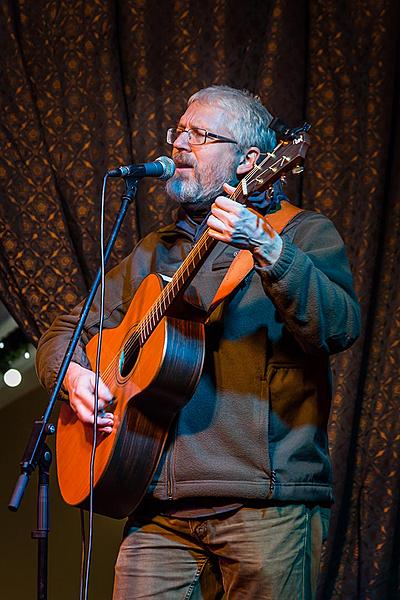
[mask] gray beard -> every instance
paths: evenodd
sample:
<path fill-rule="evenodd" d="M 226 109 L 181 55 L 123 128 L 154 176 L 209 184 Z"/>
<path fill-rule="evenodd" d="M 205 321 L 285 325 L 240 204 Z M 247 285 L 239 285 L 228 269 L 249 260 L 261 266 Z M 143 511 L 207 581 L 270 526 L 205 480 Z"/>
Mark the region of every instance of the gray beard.
<path fill-rule="evenodd" d="M 206 202 L 206 198 L 203 196 L 207 196 L 215 190 L 209 190 L 209 192 L 204 193 L 205 191 L 197 180 L 191 179 L 190 181 L 177 176 L 167 181 L 166 188 L 167 194 L 174 200 L 182 204 L 196 204 Z"/>
<path fill-rule="evenodd" d="M 229 165 L 215 165 L 204 172 L 200 178 L 196 165 L 194 168 L 194 177 L 189 179 L 176 175 L 169 179 L 166 185 L 167 194 L 174 200 L 181 204 L 188 205 L 203 205 L 210 204 L 217 196 L 223 192 L 223 183 L 232 183 L 236 181 L 236 161 L 231 160 Z M 201 179 L 205 180 L 202 183 Z"/>

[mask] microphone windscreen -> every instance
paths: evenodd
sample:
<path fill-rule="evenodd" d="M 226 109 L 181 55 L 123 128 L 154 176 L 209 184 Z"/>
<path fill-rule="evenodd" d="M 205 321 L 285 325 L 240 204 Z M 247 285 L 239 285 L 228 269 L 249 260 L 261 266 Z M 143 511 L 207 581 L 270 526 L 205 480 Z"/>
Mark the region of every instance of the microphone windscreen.
<path fill-rule="evenodd" d="M 174 161 L 169 157 L 165 156 L 161 156 L 156 159 L 156 161 L 161 163 L 163 166 L 163 174 L 158 177 L 163 180 L 167 180 L 169 179 L 174 175 L 176 167 Z"/>

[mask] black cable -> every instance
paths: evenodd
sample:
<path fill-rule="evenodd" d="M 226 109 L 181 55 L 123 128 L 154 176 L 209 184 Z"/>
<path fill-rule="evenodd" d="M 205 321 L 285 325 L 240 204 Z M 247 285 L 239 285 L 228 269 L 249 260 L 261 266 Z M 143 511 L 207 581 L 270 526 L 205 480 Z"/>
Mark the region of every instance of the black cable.
<path fill-rule="evenodd" d="M 94 469 L 97 439 L 98 398 L 98 391 L 100 375 L 100 359 L 104 317 L 104 303 L 105 281 L 104 233 L 105 194 L 107 179 L 107 173 L 103 180 L 101 199 L 100 236 L 101 275 L 100 292 L 100 318 L 96 359 L 94 401 L 93 443 L 92 448 L 90 466 L 89 512 L 89 528 L 84 590 L 84 600 L 88 600 L 89 581 L 93 541 L 93 503 L 94 481 Z"/>
<path fill-rule="evenodd" d="M 83 600 L 84 582 L 84 578 L 86 559 L 86 543 L 85 524 L 84 513 L 83 509 L 80 509 L 80 513 L 81 535 L 81 557 L 80 580 L 80 585 L 79 600 Z"/>

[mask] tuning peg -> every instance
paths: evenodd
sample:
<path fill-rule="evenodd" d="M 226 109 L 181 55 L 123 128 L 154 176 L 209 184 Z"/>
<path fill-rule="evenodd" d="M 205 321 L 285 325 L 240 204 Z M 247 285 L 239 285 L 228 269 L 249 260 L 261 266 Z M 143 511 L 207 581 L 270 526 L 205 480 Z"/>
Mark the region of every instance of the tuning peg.
<path fill-rule="evenodd" d="M 303 172 L 304 171 L 304 167 L 300 165 L 296 166 L 295 166 L 292 171 L 293 174 L 299 174 Z"/>

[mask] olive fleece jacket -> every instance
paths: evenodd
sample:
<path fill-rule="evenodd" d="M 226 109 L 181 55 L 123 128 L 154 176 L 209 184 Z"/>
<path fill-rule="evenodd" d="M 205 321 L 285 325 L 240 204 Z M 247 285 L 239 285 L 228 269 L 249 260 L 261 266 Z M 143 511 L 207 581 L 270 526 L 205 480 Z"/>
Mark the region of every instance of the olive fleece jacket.
<path fill-rule="evenodd" d="M 360 333 L 360 312 L 342 239 L 329 219 L 317 213 L 303 210 L 282 231 L 283 249 L 277 262 L 271 267 L 255 267 L 230 296 L 211 315 L 206 323 L 206 354 L 202 375 L 193 396 L 179 413 L 147 494 L 160 500 L 209 497 L 327 503 L 332 501 L 332 473 L 326 432 L 331 400 L 331 377 L 328 355 L 349 348 Z M 155 272 L 172 276 L 199 236 L 199 228 L 187 217 L 143 238 L 128 257 L 108 273 L 106 280 L 105 327 L 115 327 L 121 322 L 135 292 L 144 277 Z M 38 375 L 45 387 L 50 391 L 80 310 L 76 308 L 71 314 L 58 317 L 40 342 L 37 355 Z M 237 250 L 229 245 L 218 243 L 190 285 L 197 291 L 198 301 L 187 298 L 193 311 L 206 315 L 213 297 Z M 86 323 L 82 339 L 73 359 L 83 366 L 90 368 L 85 352 L 85 343 L 99 331 L 99 301 L 97 296 Z"/>

